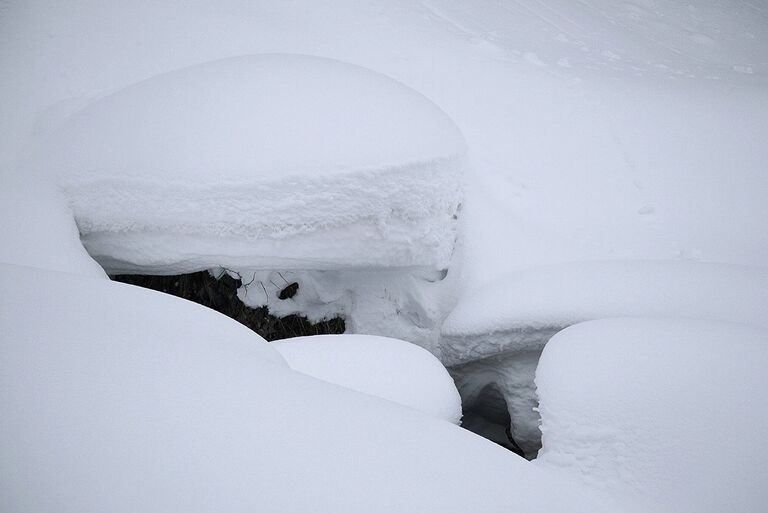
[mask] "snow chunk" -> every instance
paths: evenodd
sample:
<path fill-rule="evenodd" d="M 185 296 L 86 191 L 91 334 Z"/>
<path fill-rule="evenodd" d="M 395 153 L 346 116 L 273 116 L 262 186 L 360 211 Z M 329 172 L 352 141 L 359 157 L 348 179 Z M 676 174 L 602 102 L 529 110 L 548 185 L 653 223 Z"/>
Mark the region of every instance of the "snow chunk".
<path fill-rule="evenodd" d="M 4 405 L 0 427 L 0 482 L 4 510 L 76 512 L 184 511 L 190 513 L 273 511 L 292 513 L 315 511 L 342 513 L 508 511 L 511 505 L 532 513 L 612 512 L 587 490 L 535 466 L 458 427 L 388 401 L 351 391 L 292 371 L 269 345 L 238 323 L 198 305 L 163 294 L 113 282 L 12 266 L 0 266 L 0 334 L 0 404 Z"/>
<path fill-rule="evenodd" d="M 557 467 L 613 494 L 633 497 L 647 505 L 649 511 L 713 513 L 762 511 L 768 503 L 766 464 L 768 460 L 768 398 L 765 370 L 768 366 L 768 331 L 735 324 L 684 320 L 636 319 L 611 319 L 583 323 L 558 333 L 545 348 L 536 373 L 544 444 L 538 460 L 542 467 Z"/>
<path fill-rule="evenodd" d="M 398 267 L 413 266 L 445 267 L 452 252 L 465 148 L 462 136 L 448 116 L 421 94 L 387 77 L 367 69 L 329 59 L 297 55 L 269 54 L 219 60 L 159 75 L 99 99 L 73 117 L 40 148 L 37 165 L 59 173 L 88 250 L 111 272 L 133 271 L 181 272 L 217 266 L 281 269 L 329 269 L 354 266 Z"/>
<path fill-rule="evenodd" d="M 508 352 L 540 350 L 553 334 L 571 324 L 592 319 L 622 316 L 654 316 L 702 318 L 768 326 L 768 270 L 723 264 L 701 263 L 686 261 L 603 261 L 574 263 L 541 267 L 518 272 L 497 280 L 494 285 L 465 295 L 443 324 L 441 343 L 445 364 L 455 364 Z"/>
<path fill-rule="evenodd" d="M 317 378 L 355 390 L 396 402 L 450 422 L 458 423 L 462 415 L 461 400 L 452 379 L 441 363 L 428 351 L 411 343 L 391 338 L 367 335 L 326 335 L 293 338 L 272 343 L 293 369 Z"/>

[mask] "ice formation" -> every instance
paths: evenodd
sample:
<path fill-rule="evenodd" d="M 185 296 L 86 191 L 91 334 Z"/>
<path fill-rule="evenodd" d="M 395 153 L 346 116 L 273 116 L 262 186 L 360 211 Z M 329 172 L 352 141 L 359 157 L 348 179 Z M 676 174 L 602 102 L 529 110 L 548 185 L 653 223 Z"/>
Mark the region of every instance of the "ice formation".
<path fill-rule="evenodd" d="M 693 513 L 751 512 L 764 511 L 768 500 L 766 463 L 768 459 L 768 404 L 766 370 L 768 366 L 768 330 L 723 322 L 645 318 L 592 321 L 573 326 L 556 335 L 544 349 L 536 376 L 545 445 L 536 463 L 543 467 L 556 468 L 588 484 L 621 497 L 623 502 L 642 505 L 646 511 Z"/>
<path fill-rule="evenodd" d="M 429 352 L 411 343 L 396 339 L 366 335 L 326 335 L 322 336 L 297 337 L 271 343 L 286 360 L 292 369 L 329 382 L 405 405 L 433 416 L 454 423 L 459 423 L 462 413 L 461 400 L 452 379 L 441 363 Z"/>

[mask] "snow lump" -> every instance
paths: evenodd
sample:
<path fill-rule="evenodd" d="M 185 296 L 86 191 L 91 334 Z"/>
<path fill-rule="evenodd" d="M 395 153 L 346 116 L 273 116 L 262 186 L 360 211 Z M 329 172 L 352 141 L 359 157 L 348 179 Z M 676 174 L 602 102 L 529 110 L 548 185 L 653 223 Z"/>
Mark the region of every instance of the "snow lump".
<path fill-rule="evenodd" d="M 768 330 L 716 321 L 641 318 L 594 320 L 573 326 L 555 335 L 544 350 L 535 376 L 542 418 L 543 448 L 536 463 L 542 467 L 557 468 L 577 479 L 644 507 L 644 511 L 714 513 L 764 512 L 768 499 L 766 464 L 768 460 L 768 401 L 765 370 L 768 365 Z"/>
<path fill-rule="evenodd" d="M 457 423 L 461 418 L 461 400 L 452 379 L 444 367 L 434 356 L 424 349 L 405 341 L 384 337 L 365 335 L 324 335 L 292 338 L 271 343 L 286 360 L 292 369 L 329 382 L 386 399 L 414 408 L 434 417 Z"/>
<path fill-rule="evenodd" d="M 447 267 L 453 248 L 465 147 L 463 137 L 448 116 L 427 98 L 392 79 L 368 69 L 325 58 L 283 54 L 265 54 L 224 59 L 158 75 L 98 99 L 72 117 L 40 147 L 35 165 L 57 173 L 71 204 L 86 248 L 110 272 L 179 273 L 215 267 L 266 269 L 333 269 L 353 267 Z"/>

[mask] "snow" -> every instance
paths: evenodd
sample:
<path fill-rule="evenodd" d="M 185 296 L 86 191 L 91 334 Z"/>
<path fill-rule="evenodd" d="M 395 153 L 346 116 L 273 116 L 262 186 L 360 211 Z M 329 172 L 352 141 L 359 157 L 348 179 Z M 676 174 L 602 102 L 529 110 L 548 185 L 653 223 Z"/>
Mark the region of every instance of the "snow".
<path fill-rule="evenodd" d="M 510 504 L 529 512 L 609 511 L 596 496 L 456 426 L 396 404 L 330 384 L 290 370 L 271 346 L 233 320 L 181 299 L 109 281 L 3 264 L 0 269 L 2 343 L 0 347 L 0 400 L 4 413 L 0 422 L 0 494 L 3 512 L 45 511 L 79 512 L 88 511 L 256 511 L 412 512 L 509 511 Z"/>
<path fill-rule="evenodd" d="M 768 327 L 768 272 L 763 268 L 685 261 L 617 261 L 576 262 L 533 268 L 499 277 L 493 285 L 465 294 L 442 326 L 441 346 L 445 362 L 456 364 L 502 353 L 541 349 L 554 333 L 576 322 L 606 317 L 641 316 L 686 317 L 730 321 Z"/>
<path fill-rule="evenodd" d="M 450 366 L 465 405 L 483 401 L 483 393 L 489 385 L 502 393 L 511 417 L 511 434 L 528 457 L 534 457 L 541 445 L 537 401 L 533 379 L 540 352 L 554 334 L 570 325 L 587 320 L 621 316 L 635 317 L 650 316 L 721 320 L 768 327 L 768 273 L 764 269 L 729 265 L 678 261 L 606 261 L 602 262 L 582 262 L 538 267 L 500 277 L 494 285 L 463 295 L 442 326 L 439 349 L 443 362 Z"/>
<path fill-rule="evenodd" d="M 768 364 L 768 331 L 731 323 L 646 318 L 597 320 L 573 326 L 556 335 L 545 348 L 535 378 L 540 401 L 544 447 L 536 463 L 543 468 L 556 468 L 588 484 L 644 506 L 646 510 L 709 513 L 763 511 L 768 500 L 766 487 L 768 455 L 768 400 L 765 369 Z"/>
<path fill-rule="evenodd" d="M 1 150 L 28 145 L 34 127 L 40 135 L 94 98 L 171 70 L 234 56 L 272 52 L 311 54 L 350 62 L 385 74 L 423 93 L 454 119 L 469 143 L 472 161 L 466 193 L 465 286 L 487 285 L 500 274 L 545 263 L 613 258 L 652 259 L 689 258 L 763 267 L 768 255 L 768 232 L 753 230 L 755 220 L 768 218 L 768 204 L 763 199 L 768 183 L 764 170 L 768 150 L 761 137 L 768 129 L 768 93 L 765 85 L 768 56 L 767 9 L 753 2 L 703 0 L 682 4 L 668 0 L 649 2 L 522 0 L 518 2 L 435 0 L 416 2 L 400 0 L 341 0 L 330 6 L 308 0 L 293 2 L 226 0 L 215 9 L 201 2 L 179 8 L 174 2 L 119 5 L 82 0 L 67 9 L 49 0 L 6 3 L 0 39 L 3 90 Z M 738 73 L 734 67 L 751 67 L 753 74 Z"/>
<path fill-rule="evenodd" d="M 64 198 L 54 185 L 41 177 L 30 174 L 19 173 L 0 166 L 0 221 L 0 263 L 24 265 L 88 276 L 106 278 L 105 273 L 83 248 L 71 211 L 67 206 Z"/>
<path fill-rule="evenodd" d="M 68 10 L 49 0 L 10 1 L 1 16 L 0 63 L 6 71 L 0 79 L 7 100 L 0 108 L 0 156 L 22 152 L 70 122 L 73 114 L 129 86 L 166 73 L 237 56 L 270 53 L 310 54 L 351 63 L 384 74 L 420 92 L 451 117 L 467 139 L 470 159 L 460 223 L 464 224 L 461 258 L 448 264 L 461 291 L 486 287 L 501 275 L 539 265 L 579 260 L 628 259 L 694 260 L 764 267 L 768 253 L 768 230 L 754 230 L 755 220 L 768 218 L 768 176 L 763 171 L 768 149 L 760 136 L 768 131 L 766 8 L 753 2 L 703 0 L 683 5 L 673 1 L 641 2 L 522 0 L 518 2 L 435 0 L 340 0 L 334 3 L 225 0 L 216 10 L 198 2 L 180 8 L 174 3 L 115 5 L 81 0 Z M 100 260 L 109 269 L 126 268 L 128 258 L 143 261 L 140 272 L 176 272 L 209 263 L 243 271 L 304 269 L 311 266 L 327 268 L 353 263 L 380 266 L 411 260 L 437 264 L 437 253 L 424 249 L 432 243 L 446 249 L 450 231 L 422 241 L 416 228 L 383 236 L 360 227 L 318 232 L 318 240 L 264 238 L 256 244 L 237 235 L 218 245 L 215 238 L 145 232 L 140 241 L 126 231 L 118 248 L 94 233 L 88 249 L 102 246 Z M 359 300 L 359 284 L 347 284 L 355 299 L 321 307 L 345 315 L 362 331 L 413 340 L 436 352 L 436 333 L 447 311 L 441 308 L 419 325 L 402 326 L 370 321 L 366 312 L 350 312 L 349 303 Z M 259 222 L 243 217 L 246 203 L 259 214 L 250 196 L 229 213 L 237 223 L 226 223 L 226 230 L 247 232 Z M 407 297 L 440 295 L 408 289 L 391 303 L 412 303 Z M 281 188 L 267 192 L 290 205 L 294 197 Z M 339 206 L 331 200 L 318 209 L 318 215 Z M 300 263 L 282 258 L 290 253 L 304 253 Z M 402 187 L 412 198 L 426 189 Z M 219 133 L 207 142 L 229 144 Z M 158 259 L 160 253 L 173 256 L 174 265 Z M 370 236 L 352 252 L 349 243 Z M 398 258 L 386 239 L 404 250 Z M 187 162 L 194 151 L 185 151 L 177 162 Z M 388 316 L 399 307 L 383 303 Z M 418 309 L 437 311 L 435 302 Z M 148 252 L 135 252 L 145 242 Z M 255 252 L 270 257 L 256 261 Z"/>
<path fill-rule="evenodd" d="M 446 267 L 453 249 L 464 150 L 463 138 L 453 122 L 434 104 L 415 91 L 380 74 L 352 65 L 316 57 L 277 54 L 246 56 L 215 61 L 158 75 L 96 100 L 61 125 L 39 148 L 37 167 L 59 175 L 87 248 L 112 274 L 131 271 L 176 273 L 215 267 L 270 269 L 326 269 L 356 267 Z"/>
<path fill-rule="evenodd" d="M 532 377 L 541 348 L 554 333 L 571 323 L 607 316 L 689 317 L 766 326 L 768 146 L 768 7 L 753 1 L 429 0 L 246 1 L 114 3 L 94 1 L 8 0 L 0 3 L 0 179 L 0 261 L 38 268 L 5 267 L 15 286 L 2 300 L 0 399 L 18 410 L 0 420 L 2 480 L 17 510 L 194 510 L 247 509 L 358 511 L 598 510 L 578 487 L 553 481 L 553 470 L 572 480 L 604 481 L 619 503 L 610 511 L 628 511 L 636 501 L 664 511 L 762 509 L 764 443 L 750 429 L 764 429 L 764 384 L 748 359 L 765 363 L 759 349 L 725 352 L 712 338 L 747 341 L 746 328 L 666 328 L 678 349 L 689 331 L 703 341 L 695 350 L 646 354 L 624 327 L 606 356 L 576 353 L 558 372 L 617 372 L 598 392 L 627 391 L 642 405 L 667 406 L 682 389 L 681 417 L 642 408 L 604 455 L 593 448 L 607 439 L 589 415 L 567 405 L 580 392 L 575 385 L 548 393 L 550 427 L 572 411 L 573 452 L 549 429 L 540 465 L 527 465 L 449 424 L 292 372 L 268 349 L 237 349 L 227 358 L 224 340 L 260 341 L 242 328 L 221 328 L 221 319 L 99 280 L 104 275 L 78 245 L 71 215 L 52 184 L 63 183 L 88 249 L 108 271 L 172 272 L 223 266 L 252 282 L 239 290 L 246 303 L 318 317 L 340 314 L 352 332 L 394 336 L 422 344 L 449 365 L 468 406 L 511 415 L 514 438 L 531 454 L 538 448 Z M 282 276 L 301 285 L 295 298 L 278 300 Z M 637 388 L 620 372 L 646 365 Z M 607 397 L 623 418 L 629 401 Z M 191 340 L 192 354 L 183 351 L 177 332 Z M 702 414 L 706 394 L 716 414 Z M 441 331 L 441 324 L 458 299 L 460 304 Z M 253 116 L 256 106 L 273 117 Z"/>
<path fill-rule="evenodd" d="M 285 358 L 291 368 L 319 379 L 401 404 L 423 412 L 434 417 L 458 424 L 462 415 L 461 400 L 452 379 L 441 363 L 429 352 L 413 344 L 397 339 L 366 335 L 327 335 L 299 337 L 273 342 L 272 346 Z"/>

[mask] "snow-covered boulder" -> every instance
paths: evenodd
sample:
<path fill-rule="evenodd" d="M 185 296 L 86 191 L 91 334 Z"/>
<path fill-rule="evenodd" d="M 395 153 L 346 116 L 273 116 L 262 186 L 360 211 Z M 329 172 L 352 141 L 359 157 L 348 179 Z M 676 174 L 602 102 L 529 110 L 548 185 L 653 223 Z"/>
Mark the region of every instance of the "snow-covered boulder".
<path fill-rule="evenodd" d="M 768 330 L 727 323 L 661 319 L 611 319 L 583 323 L 566 329 L 554 337 L 544 349 L 536 374 L 542 420 L 543 448 L 536 463 L 543 467 L 556 467 L 591 485 L 646 506 L 647 512 L 736 513 L 765 511 L 768 504 L 768 377 Z"/>
<path fill-rule="evenodd" d="M 512 507 L 532 513 L 610 512 L 596 496 L 458 427 L 385 400 L 332 385 L 291 370 L 268 344 L 234 321 L 190 302 L 131 286 L 54 272 L 0 265 L 0 405 L 0 509 L 9 513 L 37 511 L 77 512 L 298 512 L 504 512 Z"/>
<path fill-rule="evenodd" d="M 277 341 L 271 343 L 285 359 L 292 369 L 329 382 L 405 405 L 433 416 L 458 424 L 462 415 L 461 400 L 452 379 L 442 364 L 428 351 L 411 343 L 396 339 L 366 335 L 328 335 L 301 337 Z"/>
<path fill-rule="evenodd" d="M 445 364 L 449 365 L 466 408 L 472 412 L 484 410 L 490 399 L 509 411 L 511 435 L 527 456 L 534 456 L 540 445 L 539 418 L 533 376 L 541 350 L 554 334 L 570 325 L 587 320 L 621 316 L 650 316 L 721 320 L 768 327 L 768 272 L 762 269 L 730 265 L 676 261 L 607 261 L 573 263 L 535 268 L 500 277 L 493 286 L 464 295 L 443 324 L 439 347 Z M 491 410 L 485 417 L 501 418 Z M 503 395 L 503 401 L 497 402 L 497 394 Z M 472 414 L 466 418 L 472 424 Z"/>
<path fill-rule="evenodd" d="M 156 76 L 96 100 L 71 118 L 38 149 L 35 165 L 58 175 L 71 204 L 86 248 L 110 272 L 176 273 L 215 267 L 266 269 L 330 269 L 356 267 L 447 267 L 454 245 L 465 145 L 461 134 L 449 117 L 426 97 L 386 76 L 361 67 L 324 58 L 282 54 L 264 54 L 213 61 Z"/>

